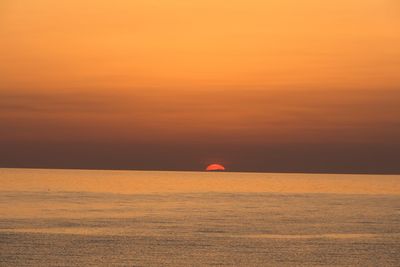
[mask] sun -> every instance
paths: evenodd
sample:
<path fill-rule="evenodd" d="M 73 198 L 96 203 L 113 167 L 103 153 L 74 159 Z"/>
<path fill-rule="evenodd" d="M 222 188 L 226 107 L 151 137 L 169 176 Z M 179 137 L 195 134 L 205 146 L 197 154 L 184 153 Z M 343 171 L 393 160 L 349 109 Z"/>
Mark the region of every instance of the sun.
<path fill-rule="evenodd" d="M 219 164 L 211 164 L 207 166 L 206 171 L 225 171 L 225 167 Z"/>

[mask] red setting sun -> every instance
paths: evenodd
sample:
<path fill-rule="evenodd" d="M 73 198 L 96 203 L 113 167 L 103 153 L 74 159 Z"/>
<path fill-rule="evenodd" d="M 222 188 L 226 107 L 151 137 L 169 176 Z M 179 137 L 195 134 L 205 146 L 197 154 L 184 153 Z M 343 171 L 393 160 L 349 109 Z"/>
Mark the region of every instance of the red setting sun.
<path fill-rule="evenodd" d="M 211 164 L 207 166 L 206 171 L 225 171 L 225 167 L 219 164 Z"/>

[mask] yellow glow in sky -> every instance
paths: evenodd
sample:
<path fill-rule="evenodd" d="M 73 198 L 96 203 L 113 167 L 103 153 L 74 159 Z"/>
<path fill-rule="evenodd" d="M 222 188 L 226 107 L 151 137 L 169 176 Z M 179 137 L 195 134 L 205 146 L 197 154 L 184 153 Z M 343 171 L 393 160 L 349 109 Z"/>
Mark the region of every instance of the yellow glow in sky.
<path fill-rule="evenodd" d="M 310 0 L 282 0 L 276 1 L 254 0 L 206 0 L 198 1 L 168 0 L 64 1 L 42 0 L 13 0 L 0 3 L 0 116 L 3 126 L 0 135 L 4 140 L 70 140 L 103 140 L 199 142 L 222 140 L 233 142 L 273 143 L 278 142 L 341 141 L 362 142 L 395 140 L 399 133 L 400 67 L 400 5 L 397 0 L 342 0 L 332 1 Z"/>
<path fill-rule="evenodd" d="M 310 0 L 300 1 L 294 0 L 266 1 L 262 0 L 238 1 L 205 0 L 199 1 L 166 0 L 156 1 L 146 0 L 130 1 L 126 0 L 108 1 L 91 0 L 87 1 L 77 1 L 26 0 L 22 1 L 5 1 L 0 7 L 0 40 L 1 74 L 0 85 L 2 89 L 47 90 L 77 88 L 84 90 L 103 88 L 117 90 L 135 90 L 150 86 L 165 89 L 181 88 L 185 90 L 212 89 L 217 86 L 234 87 L 243 90 L 249 87 L 261 87 L 265 90 L 284 87 L 354 87 L 395 87 L 399 85 L 400 43 L 400 5 L 397 0 L 346 0 L 330 1 Z"/>

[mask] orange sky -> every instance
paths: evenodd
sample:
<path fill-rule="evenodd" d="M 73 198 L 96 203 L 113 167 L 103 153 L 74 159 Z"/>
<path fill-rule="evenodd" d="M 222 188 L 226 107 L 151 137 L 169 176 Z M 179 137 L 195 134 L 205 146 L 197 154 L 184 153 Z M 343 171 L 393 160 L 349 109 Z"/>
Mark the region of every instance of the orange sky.
<path fill-rule="evenodd" d="M 342 143 L 399 144 L 400 130 L 400 3 L 396 0 L 340 0 L 334 1 L 298 0 L 233 0 L 228 2 L 219 0 L 186 1 L 178 0 L 55 1 L 47 0 L 4 0 L 0 4 L 0 138 L 2 143 L 19 142 L 87 142 L 132 143 L 266 145 L 302 143 L 333 144 Z"/>

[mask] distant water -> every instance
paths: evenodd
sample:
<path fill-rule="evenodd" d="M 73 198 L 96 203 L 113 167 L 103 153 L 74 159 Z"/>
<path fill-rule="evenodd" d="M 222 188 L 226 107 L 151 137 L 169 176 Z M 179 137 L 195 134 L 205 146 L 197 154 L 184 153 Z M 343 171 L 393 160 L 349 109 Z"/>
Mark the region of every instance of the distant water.
<path fill-rule="evenodd" d="M 400 266 L 400 176 L 345 175 L 276 174 L 110 171 L 0 169 L 0 266 L 214 266 Z"/>

